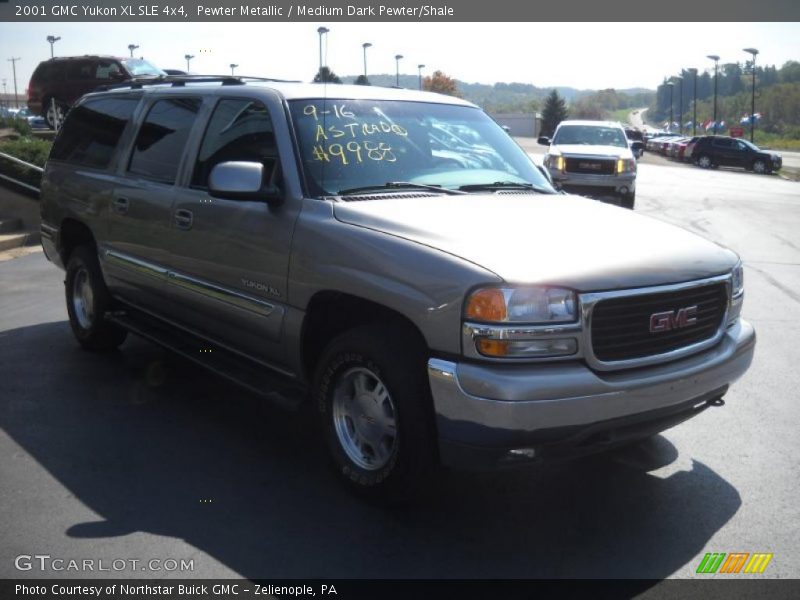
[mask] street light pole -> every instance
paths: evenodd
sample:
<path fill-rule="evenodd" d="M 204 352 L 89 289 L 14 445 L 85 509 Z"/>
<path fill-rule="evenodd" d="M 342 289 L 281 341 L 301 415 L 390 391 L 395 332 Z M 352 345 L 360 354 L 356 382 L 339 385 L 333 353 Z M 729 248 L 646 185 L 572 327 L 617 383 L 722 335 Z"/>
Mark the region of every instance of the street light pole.
<path fill-rule="evenodd" d="M 395 54 L 396 66 L 396 87 L 399 87 L 399 61 L 404 58 L 403 55 L 397 54 L 396 56 Z"/>
<path fill-rule="evenodd" d="M 673 93 L 674 83 L 671 81 L 666 84 L 669 88 L 670 92 L 670 116 L 667 131 L 671 132 L 672 125 L 674 116 L 673 113 Z"/>
<path fill-rule="evenodd" d="M 683 75 L 678 77 L 679 83 L 679 104 L 678 108 L 679 116 L 679 134 L 683 134 L 683 123 L 682 119 L 683 117 L 682 113 L 683 93 Z"/>
<path fill-rule="evenodd" d="M 754 141 L 755 115 L 755 98 L 756 76 L 756 57 L 760 51 L 754 48 L 745 48 L 744 51 L 752 55 L 752 93 L 751 110 L 750 119 L 751 123 L 750 140 L 752 144 Z"/>
<path fill-rule="evenodd" d="M 16 61 L 21 60 L 21 58 L 17 57 L 13 57 L 8 59 L 8 61 L 12 62 L 13 81 L 14 87 L 14 92 L 15 108 L 19 108 L 16 73 L 15 67 Z"/>
<path fill-rule="evenodd" d="M 7 81 L 4 77 L 4 79 L 2 79 L 3 93 L 4 101 L 4 105 L 8 106 L 7 93 Z"/>
<path fill-rule="evenodd" d="M 231 70 L 231 76 L 235 75 L 234 74 L 234 70 L 240 65 L 232 63 L 229 66 Z"/>
<path fill-rule="evenodd" d="M 187 74 L 189 73 L 190 69 L 190 61 L 195 57 L 194 55 L 186 54 L 184 57 L 186 61 L 187 65 Z"/>
<path fill-rule="evenodd" d="M 50 35 L 46 38 L 49 43 L 50 43 L 51 49 L 51 58 L 55 57 L 54 56 L 54 43 L 60 40 L 62 38 Z"/>
<path fill-rule="evenodd" d="M 133 44 L 129 44 L 128 47 L 130 54 L 130 58 L 133 58 L 134 54 L 133 54 L 135 50 L 139 48 L 141 46 Z"/>
<path fill-rule="evenodd" d="M 718 62 L 720 58 L 718 55 L 707 55 L 707 59 L 708 58 L 714 61 L 714 101 L 713 108 L 714 136 L 717 132 L 717 93 L 718 71 Z"/>
<path fill-rule="evenodd" d="M 692 135 L 695 136 L 696 134 L 697 112 L 696 110 L 697 92 L 697 78 L 698 70 L 695 68 L 690 68 L 689 71 L 693 73 L 693 114 L 692 131 Z"/>
<path fill-rule="evenodd" d="M 427 65 L 421 64 L 419 64 L 418 67 L 419 87 L 420 92 L 423 88 L 422 83 L 422 70 Z"/>
<path fill-rule="evenodd" d="M 323 65 L 322 39 L 323 35 L 328 33 L 330 30 L 325 27 L 320 27 L 316 30 L 319 35 L 319 72 L 321 73 Z"/>
<path fill-rule="evenodd" d="M 367 78 L 367 49 L 371 47 L 372 43 L 366 42 L 362 44 L 363 52 L 363 57 L 364 75 L 365 81 Z"/>

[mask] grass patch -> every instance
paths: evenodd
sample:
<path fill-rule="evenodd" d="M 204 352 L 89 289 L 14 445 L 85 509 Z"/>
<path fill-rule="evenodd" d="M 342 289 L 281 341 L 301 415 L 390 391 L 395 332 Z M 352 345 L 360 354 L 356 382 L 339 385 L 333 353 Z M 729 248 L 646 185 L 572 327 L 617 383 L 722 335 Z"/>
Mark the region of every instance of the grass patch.
<path fill-rule="evenodd" d="M 18 139 L 0 142 L 0 152 L 7 154 L 26 162 L 43 167 L 49 155 L 52 144 L 51 141 L 28 137 L 22 137 Z M 0 157 L 0 173 L 21 181 L 38 188 L 41 182 L 41 173 Z"/>

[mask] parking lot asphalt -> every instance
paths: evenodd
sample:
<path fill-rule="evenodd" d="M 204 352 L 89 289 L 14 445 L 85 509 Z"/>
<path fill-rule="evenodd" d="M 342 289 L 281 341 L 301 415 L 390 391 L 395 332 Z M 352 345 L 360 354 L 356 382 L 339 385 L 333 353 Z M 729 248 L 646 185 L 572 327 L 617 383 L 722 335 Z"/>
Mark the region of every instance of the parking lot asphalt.
<path fill-rule="evenodd" d="M 746 299 L 743 315 L 757 327 L 758 343 L 753 367 L 727 394 L 725 404 L 644 443 L 606 455 L 511 473 L 443 476 L 422 503 L 403 509 L 383 509 L 352 498 L 329 473 L 318 437 L 304 415 L 275 410 L 220 379 L 133 337 L 116 354 L 97 356 L 78 350 L 67 325 L 61 273 L 38 253 L 0 263 L 0 527 L 0 578 L 70 576 L 355 578 L 692 577 L 705 552 L 771 552 L 775 558 L 761 577 L 800 577 L 799 428 L 800 417 L 800 238 L 800 183 L 724 169 L 712 171 L 644 161 L 639 172 L 636 212 L 687 228 L 739 251 L 745 262 Z M 125 569 L 109 572 L 17 571 L 13 560 L 21 554 L 126 562 Z M 194 561 L 191 572 L 141 570 L 142 562 L 154 558 Z"/>

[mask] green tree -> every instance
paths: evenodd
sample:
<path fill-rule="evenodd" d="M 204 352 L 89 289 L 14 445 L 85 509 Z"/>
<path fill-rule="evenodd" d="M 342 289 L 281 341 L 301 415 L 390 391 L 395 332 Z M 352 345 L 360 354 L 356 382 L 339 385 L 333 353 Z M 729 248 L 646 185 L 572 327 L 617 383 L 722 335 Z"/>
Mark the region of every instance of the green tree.
<path fill-rule="evenodd" d="M 355 85 L 364 85 L 368 86 L 371 85 L 368 78 L 364 75 L 362 74 L 358 76 L 354 82 Z"/>
<path fill-rule="evenodd" d="M 326 82 L 330 83 L 341 84 L 342 82 L 340 78 L 327 66 L 322 66 L 314 77 L 313 82 L 318 83 Z"/>
<path fill-rule="evenodd" d="M 564 99 L 558 94 L 557 90 L 553 89 L 546 99 L 542 113 L 542 129 L 541 134 L 545 136 L 552 136 L 558 124 L 567 118 L 568 112 Z"/>

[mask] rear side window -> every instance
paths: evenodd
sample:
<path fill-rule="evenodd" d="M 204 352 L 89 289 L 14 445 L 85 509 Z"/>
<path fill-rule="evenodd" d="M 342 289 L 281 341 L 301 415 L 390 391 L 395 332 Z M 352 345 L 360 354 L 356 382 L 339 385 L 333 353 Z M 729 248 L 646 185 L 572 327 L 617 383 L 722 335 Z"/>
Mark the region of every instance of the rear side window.
<path fill-rule="evenodd" d="M 108 167 L 116 147 L 139 102 L 139 97 L 117 97 L 91 100 L 74 108 L 70 111 L 62 129 L 51 150 L 50 158 L 88 167 L 103 169 Z"/>
<path fill-rule="evenodd" d="M 718 138 L 713 140 L 713 144 L 715 147 L 726 148 L 732 148 L 736 146 L 733 140 L 724 138 Z"/>
<path fill-rule="evenodd" d="M 265 172 L 270 173 L 276 164 L 277 150 L 273 126 L 266 107 L 258 101 L 243 99 L 224 99 L 219 102 L 213 113 L 203 140 L 193 174 L 192 186 L 207 188 L 208 176 L 215 165 L 227 161 L 249 161 L 262 163 L 265 167 Z"/>
<path fill-rule="evenodd" d="M 34 81 L 41 82 L 47 82 L 57 80 L 64 80 L 64 67 L 63 63 L 55 62 L 47 62 L 40 64 L 32 78 Z"/>
<path fill-rule="evenodd" d="M 81 60 L 81 61 L 70 61 L 67 68 L 67 78 L 70 80 L 93 80 L 95 77 L 95 66 L 94 62 Z"/>
<path fill-rule="evenodd" d="M 192 127 L 196 119 L 201 103 L 200 98 L 188 98 L 183 97 L 159 100 L 154 103 L 138 133 L 129 165 L 130 172 L 147 178 L 166 183 L 174 183 L 183 152 Z"/>

